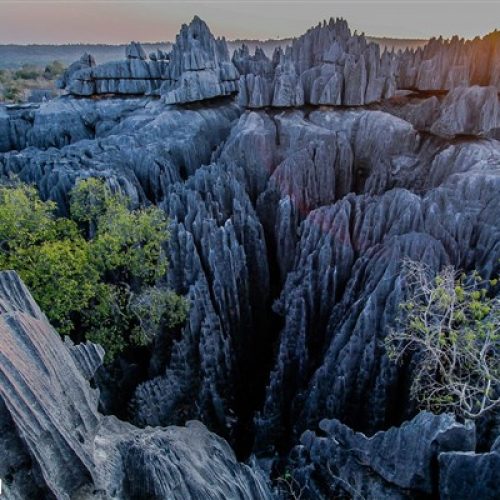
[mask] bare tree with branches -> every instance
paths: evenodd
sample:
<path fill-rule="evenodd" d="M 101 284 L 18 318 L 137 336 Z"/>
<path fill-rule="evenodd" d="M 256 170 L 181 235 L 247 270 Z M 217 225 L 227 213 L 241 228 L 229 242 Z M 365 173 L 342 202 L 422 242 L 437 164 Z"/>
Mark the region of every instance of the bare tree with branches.
<path fill-rule="evenodd" d="M 301 484 L 291 473 L 287 471 L 284 475 L 277 478 L 277 481 L 279 485 L 279 492 L 280 498 L 283 498 L 295 500 L 302 500 L 303 496 L 307 490 L 307 484 Z"/>
<path fill-rule="evenodd" d="M 404 261 L 403 274 L 409 294 L 407 300 L 401 304 L 401 313 L 397 327 L 390 332 L 386 339 L 386 346 L 389 356 L 400 363 L 410 354 L 414 355 L 415 372 L 410 393 L 422 406 L 435 411 L 451 411 L 467 419 L 476 419 L 500 405 L 500 299 L 491 295 L 491 290 L 497 285 L 496 280 L 485 281 L 476 272 L 470 275 L 458 274 L 453 267 L 447 267 L 435 276 L 422 262 Z"/>

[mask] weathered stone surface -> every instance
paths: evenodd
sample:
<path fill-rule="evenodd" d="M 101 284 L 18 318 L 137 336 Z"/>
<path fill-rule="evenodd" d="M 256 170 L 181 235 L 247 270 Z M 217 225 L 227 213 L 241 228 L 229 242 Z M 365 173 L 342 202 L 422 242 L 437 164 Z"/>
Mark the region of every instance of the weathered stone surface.
<path fill-rule="evenodd" d="M 496 89 L 490 86 L 486 87 L 474 86 L 472 87 L 461 87 L 453 89 L 445 96 L 437 96 L 425 97 L 412 95 L 399 97 L 390 101 L 385 101 L 380 108 L 411 123 L 416 130 L 433 134 L 449 139 L 462 136 L 472 136 L 496 138 L 500 139 L 500 109 Z"/>
<path fill-rule="evenodd" d="M 357 495 L 366 498 L 413 498 L 418 495 L 431 495 L 436 492 L 437 472 L 437 462 L 442 453 L 452 450 L 468 452 L 474 449 L 475 443 L 474 425 L 465 426 L 457 423 L 453 416 L 445 414 L 437 416 L 423 411 L 413 419 L 400 426 L 379 432 L 370 437 L 355 432 L 336 420 L 324 420 L 320 422 L 321 436 L 309 430 L 302 435 L 300 444 L 290 454 L 291 463 L 294 467 L 296 480 L 305 485 L 310 498 L 328 498 L 332 496 L 349 495 Z"/>
<path fill-rule="evenodd" d="M 276 51 L 271 62 L 262 51 L 257 50 L 252 57 L 249 53 L 248 48 L 244 47 L 235 53 L 233 60 L 241 72 L 239 101 L 241 105 L 249 108 L 276 107 L 293 107 L 305 104 L 324 105 L 346 105 L 355 106 L 373 103 L 392 96 L 395 90 L 394 64 L 392 55 L 384 51 L 381 57 L 378 45 L 367 42 L 363 35 L 351 34 L 347 24 L 343 19 L 332 20 L 321 23 L 297 39 L 283 51 Z"/>
<path fill-rule="evenodd" d="M 84 53 L 79 60 L 72 63 L 59 79 L 58 79 L 56 83 L 59 88 L 63 89 L 70 84 L 75 75 L 82 71 L 83 74 L 90 69 L 95 67 L 96 63 L 94 57 L 90 54 Z"/>
<path fill-rule="evenodd" d="M 439 118 L 434 122 L 430 129 L 430 132 L 438 135 L 452 137 L 458 135 L 486 135 L 492 130 L 500 126 L 498 121 L 499 111 L 499 104 L 498 91 L 494 86 L 484 87 L 474 86 L 472 87 L 458 87 L 454 89 L 447 95 L 442 104 Z"/>
<path fill-rule="evenodd" d="M 126 50 L 126 55 L 127 59 L 137 59 L 146 60 L 147 56 L 144 50 L 139 42 L 132 41 L 127 47 Z"/>
<path fill-rule="evenodd" d="M 159 102 L 146 99 L 117 101 L 87 101 L 71 99 L 63 99 L 44 104 L 35 112 L 27 116 L 23 113 L 11 115 L 6 123 L 10 135 L 14 137 L 20 151 L 11 151 L 0 158 L 0 171 L 4 176 L 16 175 L 25 182 L 35 183 L 39 188 L 43 197 L 56 200 L 63 210 L 66 206 L 68 193 L 78 178 L 92 176 L 104 177 L 113 189 L 122 191 L 136 204 L 147 199 L 158 202 L 164 197 L 168 186 L 193 173 L 201 164 L 209 162 L 212 151 L 225 137 L 229 132 L 231 122 L 238 117 L 239 109 L 234 105 L 194 110 L 171 109 Z M 24 133 L 15 136 L 20 129 Z"/>
<path fill-rule="evenodd" d="M 86 498 L 162 498 L 183 499 L 188 498 L 271 498 L 264 480 L 248 466 L 238 463 L 228 444 L 210 432 L 200 422 L 189 422 L 185 428 L 173 427 L 141 430 L 111 417 L 103 417 L 97 413 L 97 393 L 91 389 L 87 379 L 102 360 L 103 349 L 93 346 L 67 346 L 52 328 L 18 277 L 14 272 L 1 272 L 0 277 L 0 359 L 0 417 L 2 453 L 0 459 L 3 492 L 7 498 L 52 497 L 66 499 L 82 496 Z"/>
<path fill-rule="evenodd" d="M 399 264 L 404 256 L 427 261 L 435 270 L 450 262 L 460 268 L 484 267 L 485 274 L 494 274 L 498 266 L 498 225 L 496 221 L 494 195 L 500 159 L 497 141 L 467 142 L 444 146 L 431 138 L 423 140 L 407 122 L 378 111 L 342 112 L 315 111 L 305 120 L 297 113 L 276 116 L 278 145 L 270 170 L 269 191 L 260 198 L 258 206 L 264 225 L 275 240 L 281 273 L 285 281 L 282 296 L 275 306 L 285 323 L 263 413 L 257 418 L 258 442 L 270 443 L 274 430 L 285 427 L 279 415 L 291 416 L 294 423 L 307 418 L 295 436 L 323 415 L 354 419 L 348 423 L 358 428 L 373 429 L 393 423 L 388 416 L 394 411 L 381 409 L 395 397 L 390 390 L 403 375 L 386 359 L 377 336 L 383 338 L 396 314 L 397 304 L 403 300 L 404 290 L 399 278 Z M 330 204 L 316 210 L 314 204 L 292 203 L 289 186 L 291 181 L 295 200 L 323 200 L 324 182 L 310 183 L 308 179 L 319 175 L 318 167 L 307 159 L 309 142 L 314 135 L 319 143 L 340 145 L 346 138 L 352 153 L 337 165 L 327 158 L 322 165 L 331 165 L 344 184 L 338 194 L 330 193 Z M 276 183 L 276 177 L 288 164 L 293 165 L 294 180 Z M 476 211 L 478 201 L 484 209 L 476 225 L 467 214 Z M 484 242 L 478 247 L 470 236 L 480 231 Z M 411 413 L 411 403 L 405 400 L 400 406 Z M 282 157 L 287 158 L 281 167 L 273 167 Z M 319 147 L 314 158 L 320 161 Z M 345 196 L 350 190 L 360 194 Z"/>
<path fill-rule="evenodd" d="M 490 453 L 478 454 L 472 453 L 456 452 L 440 453 L 439 458 L 440 471 L 439 480 L 439 490 L 440 498 L 444 500 L 460 499 L 469 500 L 479 499 L 492 500 L 499 498 L 500 494 L 500 483 L 499 479 L 500 463 L 500 453 L 492 450 Z"/>
<path fill-rule="evenodd" d="M 391 101 L 387 101 L 383 103 L 382 108 L 385 111 L 399 117 L 412 124 L 416 130 L 430 132 L 430 129 L 436 120 L 439 118 L 441 109 L 441 100 L 436 96 L 421 98 L 413 98 L 405 96 Z"/>
<path fill-rule="evenodd" d="M 67 498 L 82 485 L 91 482 L 94 472 L 92 450 L 88 443 L 93 439 L 93 434 L 99 418 L 96 410 L 97 394 L 92 391 L 56 332 L 52 328 L 16 274 L 12 272 L 1 272 L 0 277 L 0 307 L 2 311 L 0 318 L 1 341 L 0 346 L 0 402 L 10 416 L 16 433 L 39 474 L 34 480 L 39 489 L 53 494 L 57 498 Z M 9 471 L 10 460 L 17 458 L 14 453 L 1 454 L 2 469 Z M 103 352 L 100 348 L 96 353 L 102 359 Z M 4 484 L 4 488 L 9 491 L 9 484 Z"/>
<path fill-rule="evenodd" d="M 189 25 L 183 25 L 170 54 L 169 77 L 162 85 L 160 92 L 165 102 L 175 104 L 193 102 L 216 97 L 234 94 L 237 90 L 238 72 L 230 59 L 225 39 L 215 39 L 206 24 L 196 15 Z"/>
<path fill-rule="evenodd" d="M 230 60 L 225 39 L 215 39 L 206 24 L 196 16 L 189 25 L 183 25 L 169 55 L 160 50 L 149 59 L 139 42 L 131 42 L 126 49 L 126 60 L 105 63 L 97 66 L 91 56 L 85 55 L 77 62 L 70 66 L 58 83 L 59 87 L 65 89 L 71 94 L 79 96 L 108 95 L 144 96 L 155 95 L 162 95 L 165 102 L 171 104 L 181 104 L 234 94 L 237 90 L 238 72 Z"/>
<path fill-rule="evenodd" d="M 405 89 L 414 89 L 422 91 L 434 91 L 449 90 L 459 87 L 478 85 L 485 86 L 491 85 L 500 91 L 500 35 L 497 30 L 481 38 L 477 37 L 471 40 L 460 39 L 456 36 L 448 40 L 432 38 L 425 47 L 414 50 L 408 49 L 398 54 L 398 65 L 397 76 L 398 88 Z"/>
<path fill-rule="evenodd" d="M 245 415 L 235 414 L 235 410 L 244 406 L 244 399 L 251 399 L 254 382 L 245 376 L 252 368 L 253 355 L 265 339 L 266 320 L 265 311 L 268 304 L 269 272 L 265 256 L 267 252 L 263 231 L 243 186 L 234 173 L 226 171 L 218 165 L 200 168 L 185 184 L 174 184 L 166 198 L 165 209 L 174 222 L 169 246 L 171 263 L 169 279 L 172 286 L 181 293 L 187 293 L 191 306 L 188 322 L 179 340 L 166 350 L 172 353 L 168 360 L 154 360 L 163 373 L 154 379 L 143 384 L 137 389 L 134 403 L 135 417 L 140 423 L 153 424 L 182 421 L 185 416 L 207 420 L 224 435 L 233 436 Z M 173 341 L 166 339 L 167 345 Z"/>
<path fill-rule="evenodd" d="M 274 66 L 272 60 L 269 59 L 265 53 L 260 47 L 256 47 L 253 55 L 251 54 L 248 46 L 244 44 L 241 47 L 236 49 L 232 57 L 232 61 L 239 73 L 245 75 L 252 73 L 255 74 L 267 76 L 272 76 L 274 72 Z M 278 50 L 275 54 L 279 54 Z"/>

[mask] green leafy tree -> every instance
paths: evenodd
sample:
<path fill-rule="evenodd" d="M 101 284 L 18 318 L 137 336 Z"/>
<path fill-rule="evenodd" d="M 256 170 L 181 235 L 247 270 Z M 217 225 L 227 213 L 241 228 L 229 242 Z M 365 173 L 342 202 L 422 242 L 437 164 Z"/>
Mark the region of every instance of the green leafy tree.
<path fill-rule="evenodd" d="M 65 68 L 64 64 L 61 61 L 55 60 L 54 61 L 47 65 L 45 68 L 43 76 L 48 80 L 52 80 L 56 78 L 62 74 L 64 72 Z"/>
<path fill-rule="evenodd" d="M 85 233 L 88 239 L 94 237 L 97 230 L 97 225 L 101 217 L 105 215 L 113 204 L 123 205 L 119 195 L 113 195 L 110 190 L 102 180 L 92 177 L 81 181 L 76 184 L 71 193 L 71 218 L 81 226 Z"/>
<path fill-rule="evenodd" d="M 3 93 L 5 101 L 16 102 L 20 101 L 23 94 L 23 90 L 21 86 L 16 81 L 11 81 L 6 84 Z"/>
<path fill-rule="evenodd" d="M 15 187 L 0 187 L 0 239 L 1 243 L 0 264 L 1 269 L 16 269 L 26 283 L 32 290 L 36 299 L 49 318 L 63 335 L 71 332 L 74 326 L 72 318 L 78 311 L 88 306 L 95 293 L 95 286 L 99 277 L 98 272 L 92 264 L 88 244 L 80 235 L 77 225 L 69 220 L 55 217 L 56 205 L 52 202 L 43 202 L 34 188 L 23 185 Z"/>
<path fill-rule="evenodd" d="M 63 334 L 70 334 L 77 340 L 87 339 L 102 344 L 106 351 L 106 360 L 110 361 L 128 346 L 149 344 L 162 327 L 173 328 L 184 321 L 187 309 L 187 302 L 159 282 L 168 268 L 164 247 L 168 234 L 166 217 L 160 209 L 151 207 L 129 210 L 127 199 L 121 195 L 112 193 L 103 181 L 91 178 L 79 182 L 71 193 L 70 219 L 55 216 L 56 205 L 50 201 L 43 202 L 34 188 L 24 185 L 0 186 L 0 268 L 17 270 L 52 323 Z"/>
<path fill-rule="evenodd" d="M 92 262 L 88 246 L 83 239 L 77 238 L 75 240 L 65 239 L 58 241 L 46 241 L 39 245 L 20 249 L 11 260 L 9 267 L 16 269 L 27 284 L 34 292 L 37 302 L 57 328 L 61 334 L 70 334 L 75 327 L 74 318 L 82 311 L 89 307 L 96 294 L 96 288 L 99 281 L 99 274 Z"/>
<path fill-rule="evenodd" d="M 408 299 L 402 304 L 399 325 L 386 338 L 387 351 L 392 359 L 401 361 L 410 353 L 416 367 L 411 388 L 412 396 L 424 407 L 437 411 L 452 411 L 466 419 L 475 419 L 500 406 L 500 298 L 490 295 L 491 289 L 497 285 L 496 280 L 485 281 L 476 273 L 469 275 L 460 275 L 451 267 L 447 267 L 434 276 L 427 267 L 418 262 L 405 261 L 402 272 L 408 287 Z"/>
<path fill-rule="evenodd" d="M 35 80 L 41 76 L 41 70 L 35 66 L 26 64 L 19 69 L 14 72 L 13 78 L 16 80 Z"/>
<path fill-rule="evenodd" d="M 8 70 L 4 69 L 0 69 L 0 84 L 5 84 L 11 81 L 11 72 Z"/>

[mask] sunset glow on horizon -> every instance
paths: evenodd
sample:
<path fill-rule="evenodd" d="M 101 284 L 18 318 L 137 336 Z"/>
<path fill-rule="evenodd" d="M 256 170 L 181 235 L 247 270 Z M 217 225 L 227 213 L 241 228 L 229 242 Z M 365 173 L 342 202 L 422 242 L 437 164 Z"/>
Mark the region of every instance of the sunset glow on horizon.
<path fill-rule="evenodd" d="M 103 43 L 112 44 L 125 43 L 131 40 L 148 41 L 173 41 L 181 24 L 188 22 L 196 14 L 203 18 L 209 25 L 214 34 L 231 39 L 240 38 L 255 39 L 284 38 L 299 35 L 312 25 L 330 17 L 345 17 L 352 28 L 369 35 L 399 38 L 427 38 L 438 35 L 449 37 L 455 34 L 468 38 L 485 34 L 499 27 L 500 13 L 500 3 L 486 0 L 472 3 L 422 0 L 354 0 L 341 2 L 318 0 L 309 1 L 261 0 L 175 1 L 139 0 L 0 0 L 0 43 L 28 44 L 33 43 Z"/>

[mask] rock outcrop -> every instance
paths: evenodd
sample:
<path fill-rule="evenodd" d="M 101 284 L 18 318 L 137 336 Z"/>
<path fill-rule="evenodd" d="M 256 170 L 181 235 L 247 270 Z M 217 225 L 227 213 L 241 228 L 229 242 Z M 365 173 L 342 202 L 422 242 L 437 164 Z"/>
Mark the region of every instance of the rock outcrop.
<path fill-rule="evenodd" d="M 398 55 L 397 83 L 399 89 L 413 89 L 421 91 L 445 91 L 460 87 L 477 85 L 494 87 L 500 92 L 500 34 L 497 30 L 482 38 L 477 37 L 473 40 L 460 39 L 456 36 L 449 40 L 437 39 L 432 39 L 424 47 L 413 50 L 408 49 Z"/>
<path fill-rule="evenodd" d="M 81 75 L 88 74 L 96 65 L 94 57 L 90 54 L 84 53 L 79 60 L 73 63 L 65 70 L 63 74 L 56 82 L 58 88 L 64 89 L 72 84 L 73 79 L 78 79 L 78 75 L 83 74 Z"/>
<path fill-rule="evenodd" d="M 439 481 L 439 490 L 440 498 L 444 500 L 450 500 L 458 498 L 466 500 L 480 499 L 491 500 L 497 499 L 500 495 L 500 483 L 498 479 L 498 472 L 500 469 L 500 450 L 496 449 L 492 449 L 490 453 L 477 454 L 469 452 L 450 452 L 440 454 L 439 459 L 440 472 Z"/>
<path fill-rule="evenodd" d="M 288 467 L 294 471 L 293 478 L 304 492 L 304 498 L 328 498 L 346 495 L 370 499 L 381 498 L 402 499 L 420 497 L 438 497 L 444 499 L 497 499 L 500 493 L 498 474 L 500 467 L 500 455 L 494 447 L 489 453 L 475 453 L 476 440 L 474 424 L 459 424 L 452 415 L 446 414 L 437 416 L 423 411 L 413 419 L 386 431 L 380 431 L 370 437 L 355 432 L 336 420 L 324 420 L 319 423 L 320 432 L 306 431 L 300 438 L 301 443 L 290 452 Z"/>
<path fill-rule="evenodd" d="M 442 464 L 444 457 L 453 454 L 465 454 L 476 457 L 473 451 L 475 446 L 474 425 L 465 426 L 457 423 L 453 416 L 445 414 L 438 416 L 424 412 L 400 426 L 379 432 L 370 437 L 355 432 L 336 420 L 322 420 L 319 425 L 322 433 L 306 432 L 301 436 L 301 444 L 294 448 L 290 455 L 290 464 L 295 472 L 294 479 L 306 490 L 306 498 L 328 498 L 346 495 L 371 499 L 380 498 L 400 499 L 437 495 L 438 461 Z M 468 494 L 477 493 L 482 486 L 477 482 L 473 482 Z"/>
<path fill-rule="evenodd" d="M 231 61 L 225 39 L 215 39 L 206 24 L 196 15 L 189 25 L 183 25 L 170 54 L 167 80 L 161 86 L 160 93 L 165 103 L 178 104 L 199 101 L 216 97 L 234 94 L 237 90 L 238 73 Z"/>
<path fill-rule="evenodd" d="M 469 136 L 499 138 L 500 122 L 500 106 L 496 88 L 489 86 L 474 86 L 470 87 L 458 87 L 449 91 L 446 96 L 439 96 L 424 97 L 416 96 L 404 97 L 388 102 L 384 102 L 380 107 L 388 112 L 404 119 L 412 124 L 418 131 L 422 131 L 449 139 L 454 137 Z"/>
<path fill-rule="evenodd" d="M 126 58 L 129 59 L 135 59 L 146 60 L 147 58 L 146 52 L 144 50 L 139 42 L 132 41 L 127 47 L 126 50 Z"/>
<path fill-rule="evenodd" d="M 239 109 L 234 105 L 230 104 L 213 108 L 209 107 L 189 110 L 170 110 L 160 102 L 144 99 L 92 101 L 67 99 L 52 101 L 42 106 L 36 113 L 21 112 L 8 115 L 3 123 L 6 129 L 7 148 L 15 150 L 7 153 L 0 158 L 0 173 L 5 176 L 15 175 L 25 182 L 34 183 L 39 187 L 42 197 L 56 200 L 63 211 L 67 205 L 67 194 L 78 178 L 92 176 L 104 177 L 112 189 L 123 191 L 135 205 L 148 199 L 155 203 L 163 199 L 169 186 L 192 174 L 201 164 L 209 162 L 212 152 L 229 132 L 231 122 L 239 116 Z"/>
<path fill-rule="evenodd" d="M 263 412 L 257 418 L 257 438 L 265 447 L 275 433 L 282 434 L 285 423 L 281 416 L 291 417 L 293 435 L 297 436 L 321 417 L 329 416 L 338 418 L 357 429 L 374 430 L 395 423 L 393 419 L 399 410 L 409 417 L 413 407 L 403 383 L 411 367 L 397 368 L 387 360 L 382 341 L 397 315 L 397 307 L 404 299 L 404 284 L 400 277 L 400 263 L 404 257 L 425 262 L 436 271 L 449 262 L 462 269 L 480 268 L 485 275 L 498 274 L 498 209 L 493 195 L 498 179 L 499 155 L 494 160 L 487 149 L 469 165 L 465 176 L 449 171 L 458 164 L 465 165 L 463 153 L 472 159 L 474 148 L 459 152 L 450 148 L 436 156 L 432 164 L 438 171 L 429 175 L 429 182 L 437 182 L 444 169 L 448 169 L 450 180 L 440 188 L 422 187 L 428 192 L 423 198 L 405 189 L 390 190 L 382 195 L 350 195 L 332 205 L 313 210 L 301 224 L 292 266 L 287 274 L 281 297 L 275 305 L 275 311 L 282 316 L 285 324 L 280 337 L 280 347 L 271 376 Z M 289 240 L 297 230 L 282 224 L 275 226 L 277 241 Z M 471 211 L 478 214 L 477 224 L 468 218 Z M 476 246 L 475 237 L 483 242 Z M 491 171 L 485 171 L 488 160 Z M 482 209 L 476 212 L 478 200 Z"/>
<path fill-rule="evenodd" d="M 171 238 L 169 244 L 171 267 L 169 278 L 171 286 L 179 292 L 187 295 L 191 303 L 188 321 L 181 338 L 167 349 L 171 354 L 170 359 L 154 361 L 164 367 L 159 376 L 139 386 L 134 399 L 135 419 L 142 424 L 158 424 L 188 417 L 210 421 L 213 427 L 225 435 L 232 436 L 239 431 L 240 420 L 251 417 L 244 408 L 255 396 L 255 384 L 263 374 L 254 373 L 250 380 L 247 374 L 253 370 L 253 359 L 266 339 L 266 310 L 268 306 L 269 274 L 266 244 L 262 228 L 243 185 L 232 172 L 215 165 L 200 168 L 186 183 L 173 185 L 166 197 L 164 208 L 173 221 Z M 158 343 L 164 348 L 173 341 L 159 338 Z"/>
<path fill-rule="evenodd" d="M 98 498 L 170 498 L 174 499 L 197 498 L 271 498 L 264 480 L 248 466 L 238 463 L 228 444 L 210 432 L 200 422 L 191 422 L 184 427 L 138 429 L 113 417 L 103 417 L 97 411 L 97 392 L 91 389 L 88 380 L 102 359 L 103 349 L 90 345 L 78 346 L 79 354 L 75 359 L 74 346 L 68 348 L 50 325 L 15 272 L 1 272 L 0 277 L 0 359 L 0 416 L 2 453 L 0 459 L 3 493 L 8 498 L 54 497 L 58 499 L 67 499 L 80 496 Z M 82 351 L 88 361 L 83 370 Z"/>
<path fill-rule="evenodd" d="M 183 25 L 169 55 L 161 51 L 148 58 L 139 42 L 131 42 L 126 49 L 126 60 L 106 63 L 96 66 L 92 57 L 87 55 L 82 56 L 81 60 L 71 65 L 58 82 L 59 87 L 65 89 L 71 94 L 79 96 L 108 95 L 133 95 L 137 96 L 162 95 L 165 102 L 171 104 L 181 104 L 230 95 L 236 93 L 239 74 L 230 59 L 225 39 L 215 39 L 206 24 L 196 16 L 189 25 Z"/>
<path fill-rule="evenodd" d="M 251 57 L 246 46 L 236 52 L 233 60 L 241 74 L 239 100 L 240 104 L 248 108 L 277 107 L 292 107 L 306 104 L 323 105 L 341 105 L 356 106 L 373 103 L 392 96 L 395 90 L 395 67 L 392 55 L 385 51 L 381 56 L 379 46 L 373 43 L 369 43 L 363 35 L 351 34 L 346 21 L 332 18 L 329 22 L 323 22 L 292 42 L 283 52 L 278 48 L 270 62 L 261 51 L 256 50 L 255 55 Z"/>
<path fill-rule="evenodd" d="M 132 43 L 126 50 L 127 59 L 122 61 L 115 61 L 96 65 L 92 56 L 82 56 L 81 62 L 73 63 L 58 81 L 58 86 L 73 95 L 80 96 L 109 95 L 158 95 L 162 83 L 169 78 L 168 62 L 164 60 L 146 60 L 146 56 L 142 48 L 139 44 Z M 92 63 L 86 64 L 89 59 Z"/>
<path fill-rule="evenodd" d="M 500 127 L 499 114 L 500 109 L 497 88 L 493 86 L 485 87 L 474 86 L 472 87 L 458 87 L 450 91 L 442 103 L 440 116 L 433 124 L 430 129 L 431 133 L 446 137 L 451 137 L 459 135 L 485 135 L 495 128 Z"/>

